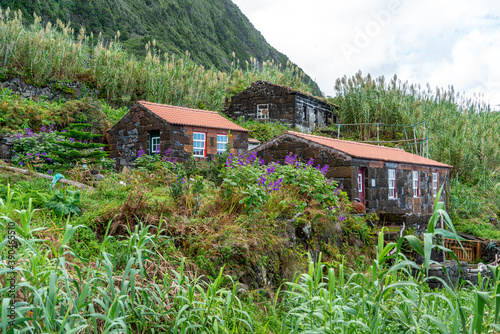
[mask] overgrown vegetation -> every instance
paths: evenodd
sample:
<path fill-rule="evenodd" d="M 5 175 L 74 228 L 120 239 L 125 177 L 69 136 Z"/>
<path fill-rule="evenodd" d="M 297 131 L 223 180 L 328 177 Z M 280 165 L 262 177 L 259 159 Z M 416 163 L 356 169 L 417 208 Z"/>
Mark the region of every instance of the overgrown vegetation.
<path fill-rule="evenodd" d="M 27 77 L 33 84 L 43 85 L 51 80 L 78 81 L 101 91 L 101 97 L 108 101 L 122 105 L 142 99 L 154 102 L 213 110 L 222 110 L 226 97 L 258 80 L 267 80 L 277 84 L 294 87 L 305 92 L 310 92 L 311 88 L 302 82 L 303 72 L 291 63 L 282 66 L 270 61 L 260 64 L 254 58 L 240 67 L 236 58 L 232 59 L 230 71 L 226 72 L 206 68 L 194 62 L 187 53 L 182 57 L 160 53 L 155 42 L 146 44 L 147 54 L 144 60 L 137 60 L 122 50 L 118 38 L 108 44 L 98 37 L 86 34 L 82 28 L 75 41 L 73 29 L 59 20 L 54 26 L 48 23 L 44 27 L 39 16 L 30 27 L 23 26 L 19 13 L 11 13 L 7 10 L 0 13 L 0 60 L 7 72 L 4 77 L 21 75 Z"/>
<path fill-rule="evenodd" d="M 194 62 L 207 68 L 214 68 L 225 73 L 232 70 L 231 62 L 236 58 L 243 63 L 252 63 L 254 58 L 259 64 L 271 60 L 285 68 L 288 62 L 288 58 L 268 44 L 263 37 L 252 25 L 231 0 L 208 1 L 204 0 L 191 2 L 159 0 L 155 1 L 141 0 L 126 0 L 122 2 L 96 1 L 84 4 L 71 4 L 58 0 L 52 0 L 41 3 L 35 2 L 23 2 L 8 0 L 1 0 L 0 7 L 5 9 L 9 6 L 12 11 L 21 10 L 28 26 L 36 21 L 35 13 L 41 16 L 45 25 L 50 20 L 53 24 L 59 20 L 71 23 L 70 27 L 77 31 L 82 27 L 95 36 L 101 36 L 106 43 L 113 42 L 118 31 L 121 46 L 127 53 L 135 55 L 139 59 L 144 59 L 149 51 L 143 46 L 153 42 L 159 54 L 167 53 L 178 58 L 183 57 L 188 50 Z M 321 95 L 319 88 L 306 74 L 303 79 L 313 90 L 315 94 Z"/>
<path fill-rule="evenodd" d="M 447 286 L 444 290 L 432 291 L 426 285 L 426 270 L 432 262 L 430 256 L 435 236 L 456 237 L 453 225 L 438 202 L 423 243 L 410 234 L 393 243 L 386 243 L 380 233 L 374 259 L 370 256 L 370 241 L 366 240 L 364 251 L 350 244 L 349 238 L 362 238 L 362 229 L 357 236 L 345 195 L 324 177 L 320 168 L 298 163 L 290 155 L 285 166 L 270 165 L 262 166 L 257 159 L 241 160 L 231 156 L 223 165 L 221 187 L 202 176 L 206 167 L 191 167 L 178 164 L 157 167 L 153 175 L 137 171 L 110 175 L 92 192 L 81 192 L 81 201 L 72 201 L 82 212 L 81 216 L 59 214 L 44 207 L 64 190 L 74 197 L 74 191 L 49 188 L 50 181 L 6 173 L 1 173 L 0 202 L 0 230 L 2 319 L 7 319 L 9 279 L 15 277 L 15 329 L 28 329 L 34 333 L 77 330 L 86 333 L 167 331 L 171 333 L 293 333 L 334 331 L 355 332 L 443 332 L 490 331 L 498 329 L 498 292 L 500 288 L 500 273 L 492 266 L 495 279 L 478 287 Z M 9 222 L 14 223 L 19 244 L 15 249 L 15 271 L 11 273 L 6 261 L 10 248 L 6 232 Z M 297 229 L 309 228 L 314 237 L 294 242 L 286 231 L 290 223 Z M 424 258 L 422 269 L 400 251 L 406 243 Z M 340 229 L 330 235 L 340 238 L 341 249 L 318 237 L 338 225 Z M 368 256 L 362 266 L 366 272 L 351 272 L 346 266 L 356 268 L 350 257 Z M 246 200 L 257 188 L 264 190 L 258 206 Z M 317 242 L 324 253 L 307 265 L 306 251 L 317 254 Z M 451 232 L 434 228 L 442 214 Z M 174 196 L 175 182 L 182 174 L 180 196 Z M 284 278 L 288 281 L 274 294 L 270 286 L 278 287 Z M 8 321 L 2 321 L 2 331 L 8 333 Z M 229 189 L 231 201 L 223 200 Z"/>
<path fill-rule="evenodd" d="M 369 74 L 364 78 L 360 72 L 351 78 L 344 77 L 336 81 L 337 96 L 332 101 L 341 107 L 339 111 L 343 123 L 375 123 L 386 124 L 390 126 L 380 126 L 380 137 L 387 140 L 407 139 L 403 125 L 407 126 L 407 135 L 413 140 L 413 124 L 420 123 L 415 129 L 415 138 L 428 138 L 429 158 L 452 165 L 451 176 L 451 213 L 461 230 L 489 238 L 499 238 L 498 230 L 492 223 L 498 223 L 500 215 L 500 187 L 494 187 L 498 182 L 498 166 L 500 166 L 500 113 L 492 110 L 480 100 L 467 98 L 452 88 L 431 90 L 428 84 L 426 88 L 401 82 L 395 75 L 388 83 L 383 76 L 372 80 Z M 363 126 L 346 126 L 341 128 L 341 134 L 353 140 L 376 139 L 377 125 L 365 125 Z M 393 144 L 411 151 L 407 143 Z M 425 134 L 421 123 L 425 122 Z"/>

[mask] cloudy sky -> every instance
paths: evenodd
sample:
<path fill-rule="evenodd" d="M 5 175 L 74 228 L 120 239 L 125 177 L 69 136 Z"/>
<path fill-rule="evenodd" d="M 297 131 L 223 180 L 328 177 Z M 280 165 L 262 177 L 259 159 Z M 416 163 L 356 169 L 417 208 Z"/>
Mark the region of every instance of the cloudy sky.
<path fill-rule="evenodd" d="M 425 85 L 429 83 L 432 88 L 453 85 L 456 91 L 464 92 L 470 97 L 481 94 L 485 102 L 493 106 L 500 104 L 500 0 L 473 1 L 465 0 L 422 0 L 418 1 L 402 0 L 352 0 L 348 1 L 326 0 L 233 0 L 272 46 L 285 54 L 315 80 L 326 95 L 334 95 L 334 83 L 336 78 L 346 75 L 350 77 L 360 70 L 365 75 L 369 73 L 374 77 L 383 75 L 388 79 L 395 74 L 403 81 Z"/>

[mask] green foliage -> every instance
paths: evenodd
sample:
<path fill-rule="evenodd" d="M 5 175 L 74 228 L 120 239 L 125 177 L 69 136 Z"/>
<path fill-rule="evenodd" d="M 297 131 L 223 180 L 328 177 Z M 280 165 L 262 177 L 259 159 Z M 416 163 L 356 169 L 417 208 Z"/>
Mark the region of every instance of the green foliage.
<path fill-rule="evenodd" d="M 153 2 L 146 0 L 126 0 L 123 5 L 113 2 L 96 1 L 87 3 L 85 6 L 69 4 L 59 0 L 53 0 L 42 4 L 3 0 L 0 5 L 5 9 L 9 6 L 12 11 L 21 10 L 24 18 L 30 24 L 38 22 L 35 13 L 42 16 L 44 23 L 62 21 L 72 23 L 66 27 L 78 30 L 83 29 L 100 37 L 89 40 L 92 46 L 101 42 L 118 44 L 129 53 L 141 58 L 146 57 L 149 51 L 144 45 L 154 46 L 160 54 L 168 53 L 182 58 L 188 49 L 194 61 L 206 68 L 215 68 L 220 71 L 228 72 L 239 62 L 263 62 L 272 59 L 275 63 L 284 68 L 289 61 L 287 57 L 269 45 L 234 3 L 229 0 L 216 1 L 174 2 L 163 0 Z M 321 94 L 317 85 L 308 76 L 304 76 L 303 81 L 312 87 L 317 95 Z M 168 24 L 159 24 L 159 22 L 168 22 Z"/>
<path fill-rule="evenodd" d="M 222 186 L 226 200 L 242 193 L 243 197 L 239 202 L 248 211 L 254 210 L 270 200 L 272 194 L 279 191 L 282 186 L 290 185 L 298 189 L 299 193 L 305 195 L 311 200 L 317 201 L 322 209 L 328 209 L 328 213 L 335 214 L 340 196 L 346 198 L 346 193 L 341 192 L 336 182 L 325 178 L 328 165 L 322 168 L 318 165 L 315 169 L 312 159 L 306 164 L 297 161 L 296 155 L 290 153 L 285 160 L 285 165 L 274 163 L 266 166 L 255 154 L 250 155 L 246 160 L 230 155 L 221 174 Z"/>
<path fill-rule="evenodd" d="M 13 149 L 12 164 L 22 167 L 30 166 L 39 171 L 52 173 L 63 168 L 64 164 L 54 160 L 54 156 L 59 153 L 64 154 L 68 151 L 68 149 L 57 144 L 66 140 L 63 137 L 58 135 L 52 131 L 52 127 L 46 131 L 45 129 L 41 132 L 36 134 L 28 128 L 26 130 L 27 137 L 20 137 L 14 142 Z"/>
<path fill-rule="evenodd" d="M 159 44 L 144 41 L 142 45 L 146 44 L 146 58 L 137 60 L 122 50 L 117 40 L 108 44 L 100 37 L 88 36 L 82 28 L 75 41 L 72 28 L 58 21 L 57 28 L 48 23 L 43 27 L 40 18 L 35 18 L 34 23 L 29 28 L 24 26 L 18 13 L 13 14 L 4 12 L 0 21 L 0 45 L 9 45 L 9 52 L 0 53 L 0 60 L 7 68 L 18 69 L 34 83 L 42 85 L 53 79 L 64 81 L 79 81 L 101 91 L 101 97 L 118 104 L 129 104 L 133 101 L 143 99 L 154 102 L 193 107 L 203 104 L 209 110 L 222 110 L 227 96 L 234 85 L 247 86 L 258 80 L 266 80 L 307 92 L 313 90 L 302 81 L 304 73 L 294 65 L 289 63 L 282 66 L 270 61 L 262 63 L 252 60 L 244 70 L 234 61 L 229 72 L 221 72 L 214 68 L 208 69 L 192 60 L 189 53 L 178 55 L 163 53 Z"/>
<path fill-rule="evenodd" d="M 384 77 L 373 79 L 369 74 L 365 77 L 359 72 L 351 78 L 344 77 L 336 81 L 335 88 L 338 94 L 332 101 L 341 107 L 339 111 L 343 123 L 379 123 L 392 125 L 388 127 L 381 127 L 382 135 L 391 139 L 405 139 L 402 125 L 425 122 L 425 137 L 432 138 L 429 142 L 429 156 L 434 159 L 453 166 L 451 173 L 472 184 L 478 184 L 482 175 L 490 173 L 500 165 L 500 115 L 479 100 L 469 99 L 455 92 L 452 86 L 449 90 L 439 89 L 433 92 L 428 84 L 426 88 L 401 82 L 395 75 L 387 84 Z M 352 130 L 357 136 L 354 140 L 359 140 L 365 137 L 371 138 L 376 137 L 376 126 L 364 126 L 341 128 L 341 133 L 345 134 Z M 417 138 L 423 138 L 423 125 L 415 128 Z M 409 137 L 413 137 L 413 130 L 410 125 L 407 130 Z"/>
<path fill-rule="evenodd" d="M 281 124 L 278 122 L 267 122 L 265 123 L 254 120 L 248 120 L 244 121 L 240 118 L 236 123 L 241 126 L 249 130 L 249 137 L 259 140 L 260 142 L 264 142 L 272 139 L 282 134 L 286 131 L 290 130 L 288 126 Z"/>
<path fill-rule="evenodd" d="M 109 152 L 104 151 L 103 148 L 108 145 L 93 142 L 92 139 L 102 136 L 88 131 L 82 131 L 86 128 L 92 127 L 90 124 L 78 123 L 71 123 L 67 130 L 62 132 L 56 132 L 57 135 L 67 138 L 67 141 L 52 141 L 52 143 L 66 148 L 66 150 L 56 150 L 52 152 L 55 157 L 55 159 L 66 166 L 73 166 L 78 163 L 89 163 L 98 164 L 108 156 Z"/>
<path fill-rule="evenodd" d="M 102 132 L 110 126 L 110 121 L 114 123 L 125 114 L 127 110 L 125 108 L 115 109 L 103 102 L 94 101 L 87 98 L 63 102 L 57 101 L 52 102 L 28 100 L 15 95 L 8 89 L 0 89 L 0 122 L 1 128 L 0 133 L 7 133 L 24 132 L 26 128 L 31 128 L 35 132 L 52 124 L 54 129 L 61 129 L 73 122 L 88 123 L 92 124 L 93 132 Z"/>
<path fill-rule="evenodd" d="M 81 211 L 78 205 L 80 203 L 80 199 L 81 193 L 79 189 L 74 191 L 66 189 L 64 191 L 56 190 L 54 196 L 46 203 L 45 207 L 53 209 L 56 214 L 61 216 L 74 215 L 80 215 Z"/>

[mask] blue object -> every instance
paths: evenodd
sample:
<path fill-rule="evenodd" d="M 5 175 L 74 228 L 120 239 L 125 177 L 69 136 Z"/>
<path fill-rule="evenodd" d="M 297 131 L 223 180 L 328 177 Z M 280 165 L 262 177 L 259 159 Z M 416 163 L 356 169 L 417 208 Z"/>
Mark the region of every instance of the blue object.
<path fill-rule="evenodd" d="M 58 181 L 58 180 L 62 178 L 62 179 L 66 179 L 65 178 L 62 174 L 57 173 L 59 174 L 54 175 L 51 185 L 51 188 L 53 188 Z"/>

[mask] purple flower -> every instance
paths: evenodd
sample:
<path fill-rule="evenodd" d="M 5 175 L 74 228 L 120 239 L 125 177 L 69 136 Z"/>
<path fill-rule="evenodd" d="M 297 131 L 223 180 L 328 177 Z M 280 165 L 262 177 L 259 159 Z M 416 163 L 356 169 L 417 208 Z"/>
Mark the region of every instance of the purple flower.
<path fill-rule="evenodd" d="M 66 133 L 67 131 L 68 130 L 63 130 L 60 132 Z"/>
<path fill-rule="evenodd" d="M 181 183 L 184 184 L 186 183 L 186 181 L 184 177 L 182 178 L 181 179 Z"/>
<path fill-rule="evenodd" d="M 247 156 L 246 163 L 249 164 L 253 164 L 255 161 L 257 157 L 257 153 L 256 152 L 252 152 L 250 156 L 248 158 Z"/>
<path fill-rule="evenodd" d="M 25 130 L 27 135 L 30 137 L 31 137 L 35 134 L 34 133 L 30 128 L 26 128 Z"/>
<path fill-rule="evenodd" d="M 266 174 L 268 175 L 272 175 L 271 174 L 275 173 L 276 169 L 275 165 L 273 165 L 269 166 L 266 170 Z"/>
<path fill-rule="evenodd" d="M 41 129 L 40 127 L 40 132 L 46 132 L 47 130 L 46 126 L 44 125 L 42 125 Z"/>
<path fill-rule="evenodd" d="M 244 166 L 244 163 L 242 159 L 238 159 L 238 163 L 242 166 Z"/>
<path fill-rule="evenodd" d="M 340 189 L 338 188 L 336 188 L 334 192 L 334 194 L 338 196 L 340 193 Z"/>
<path fill-rule="evenodd" d="M 257 160 L 258 160 L 259 165 L 263 166 L 264 164 L 265 166 L 265 161 L 258 158 Z"/>
<path fill-rule="evenodd" d="M 103 151 L 104 151 L 104 147 L 101 147 L 100 150 Z"/>
<path fill-rule="evenodd" d="M 23 166 L 24 165 L 23 161 L 20 161 L 20 165 Z"/>
<path fill-rule="evenodd" d="M 160 146 L 159 144 L 156 148 L 155 153 L 159 154 L 160 152 Z"/>
<path fill-rule="evenodd" d="M 145 150 L 140 149 L 138 152 L 137 157 L 138 158 L 139 158 L 143 155 L 145 154 Z"/>
<path fill-rule="evenodd" d="M 50 158 L 47 158 L 47 161 L 52 162 L 54 161 Z"/>
<path fill-rule="evenodd" d="M 293 154 L 291 151 L 288 156 L 285 159 L 285 164 L 290 165 L 294 165 L 298 166 L 297 155 L 298 154 Z"/>
<path fill-rule="evenodd" d="M 226 167 L 229 168 L 231 166 L 233 168 L 232 164 L 233 162 L 232 157 L 233 159 L 233 155 L 231 152 L 226 161 Z"/>
<path fill-rule="evenodd" d="M 49 132 L 52 133 L 53 133 L 53 124 L 50 124 L 50 127 Z"/>
<path fill-rule="evenodd" d="M 75 139 L 70 137 L 69 139 L 71 143 L 74 143 L 75 141 Z"/>
<path fill-rule="evenodd" d="M 341 222 L 346 219 L 346 216 L 344 215 L 340 216 L 339 217 L 339 222 Z"/>
<path fill-rule="evenodd" d="M 46 156 L 48 154 L 44 152 L 41 153 L 42 156 Z"/>
<path fill-rule="evenodd" d="M 329 167 L 330 166 L 326 165 L 321 169 L 321 173 L 324 175 L 326 175 L 327 171 L 328 171 Z"/>
<path fill-rule="evenodd" d="M 265 186 L 266 179 L 264 175 L 263 175 L 259 178 L 258 185 Z"/>
<path fill-rule="evenodd" d="M 49 174 L 52 174 L 53 173 L 52 170 L 47 170 L 48 175 Z"/>

